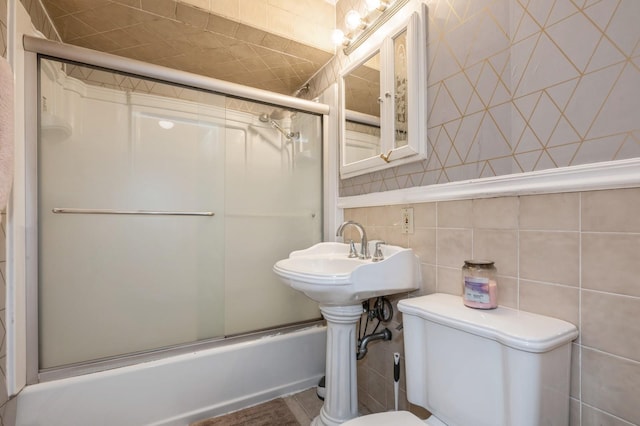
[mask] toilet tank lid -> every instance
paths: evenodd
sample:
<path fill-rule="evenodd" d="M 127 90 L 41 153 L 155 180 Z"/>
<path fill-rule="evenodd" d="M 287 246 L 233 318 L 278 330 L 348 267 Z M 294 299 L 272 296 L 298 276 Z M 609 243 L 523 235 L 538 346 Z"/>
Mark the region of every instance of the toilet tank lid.
<path fill-rule="evenodd" d="M 436 293 L 430 295 L 400 300 L 397 308 L 406 315 L 413 315 L 447 326 L 497 341 L 503 344 L 516 349 L 531 352 L 546 352 L 569 342 L 578 336 L 578 329 L 572 324 L 562 320 L 500 306 L 496 309 L 488 310 L 482 310 L 470 308 L 464 305 L 461 297 L 447 294 Z"/>

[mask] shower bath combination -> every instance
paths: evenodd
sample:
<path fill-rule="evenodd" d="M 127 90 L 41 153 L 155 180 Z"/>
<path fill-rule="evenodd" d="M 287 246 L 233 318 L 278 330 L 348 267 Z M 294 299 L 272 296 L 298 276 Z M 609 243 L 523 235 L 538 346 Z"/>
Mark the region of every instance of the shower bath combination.
<path fill-rule="evenodd" d="M 243 87 L 124 59 L 113 62 L 112 56 L 25 35 L 24 63 L 30 67 L 25 108 L 29 121 L 24 168 L 31 186 L 23 206 L 33 230 L 24 259 L 28 311 L 38 313 L 26 323 L 26 386 L 21 392 L 17 424 L 86 424 L 95 421 L 95 412 L 109 412 L 109 424 L 186 424 L 315 386 L 324 373 L 326 330 L 320 323 L 318 305 L 284 286 L 272 272 L 273 263 L 296 248 L 323 240 L 323 149 L 327 136 L 322 130 L 329 113 L 329 105 Z M 72 132 L 48 132 L 51 121 L 42 118 L 45 112 L 70 125 Z M 219 369 L 231 362 L 246 366 L 241 369 Z M 278 371 L 283 355 L 288 359 L 285 370 Z M 260 370 L 277 372 L 262 378 Z M 209 212 L 205 215 L 188 215 L 184 212 Z M 258 232 L 261 238 L 246 245 Z M 293 228 L 292 238 L 281 238 Z M 111 391 L 119 388 L 117 402 Z"/>
<path fill-rule="evenodd" d="M 283 128 L 273 117 L 276 114 L 274 113 L 271 114 L 263 113 L 258 116 L 260 122 L 267 123 L 277 130 L 289 141 L 293 139 L 299 140 L 300 136 L 300 132 L 291 132 Z"/>

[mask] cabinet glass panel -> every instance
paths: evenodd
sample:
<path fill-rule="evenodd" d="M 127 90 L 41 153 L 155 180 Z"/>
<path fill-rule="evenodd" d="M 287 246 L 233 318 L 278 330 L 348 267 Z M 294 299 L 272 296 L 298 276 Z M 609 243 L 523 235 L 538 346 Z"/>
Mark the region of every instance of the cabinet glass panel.
<path fill-rule="evenodd" d="M 407 95 L 408 78 L 407 65 L 407 31 L 405 30 L 393 39 L 394 73 L 394 95 L 395 99 L 394 106 L 394 133 L 395 147 L 401 147 L 408 144 L 408 139 L 407 112 L 408 108 Z"/>

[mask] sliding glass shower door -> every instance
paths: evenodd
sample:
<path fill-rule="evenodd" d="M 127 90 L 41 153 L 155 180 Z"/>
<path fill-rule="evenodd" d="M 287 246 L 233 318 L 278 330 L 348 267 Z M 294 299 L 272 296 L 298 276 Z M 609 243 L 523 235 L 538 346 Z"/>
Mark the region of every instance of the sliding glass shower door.
<path fill-rule="evenodd" d="M 278 282 L 270 271 L 273 261 L 293 250 L 321 240 L 321 151 L 320 118 L 309 114 L 287 112 L 275 126 L 258 111 L 275 109 L 214 94 L 88 67 L 40 59 L 40 126 L 38 152 L 38 203 L 39 251 L 38 301 L 40 370 L 139 353 L 317 318 L 317 306 Z M 277 128 L 288 127 L 286 134 Z"/>

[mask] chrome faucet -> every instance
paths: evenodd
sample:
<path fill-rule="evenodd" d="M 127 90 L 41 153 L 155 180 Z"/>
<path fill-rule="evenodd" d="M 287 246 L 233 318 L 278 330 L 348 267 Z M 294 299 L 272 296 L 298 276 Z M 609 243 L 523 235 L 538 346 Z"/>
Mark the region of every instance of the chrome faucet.
<path fill-rule="evenodd" d="M 364 259 L 368 259 L 371 257 L 369 253 L 367 236 L 363 226 L 358 223 L 354 221 L 348 220 L 350 221 L 346 221 L 339 226 L 336 232 L 336 236 L 342 236 L 345 227 L 349 225 L 355 226 L 358 230 L 360 234 L 361 240 L 361 248 L 359 258 Z"/>

